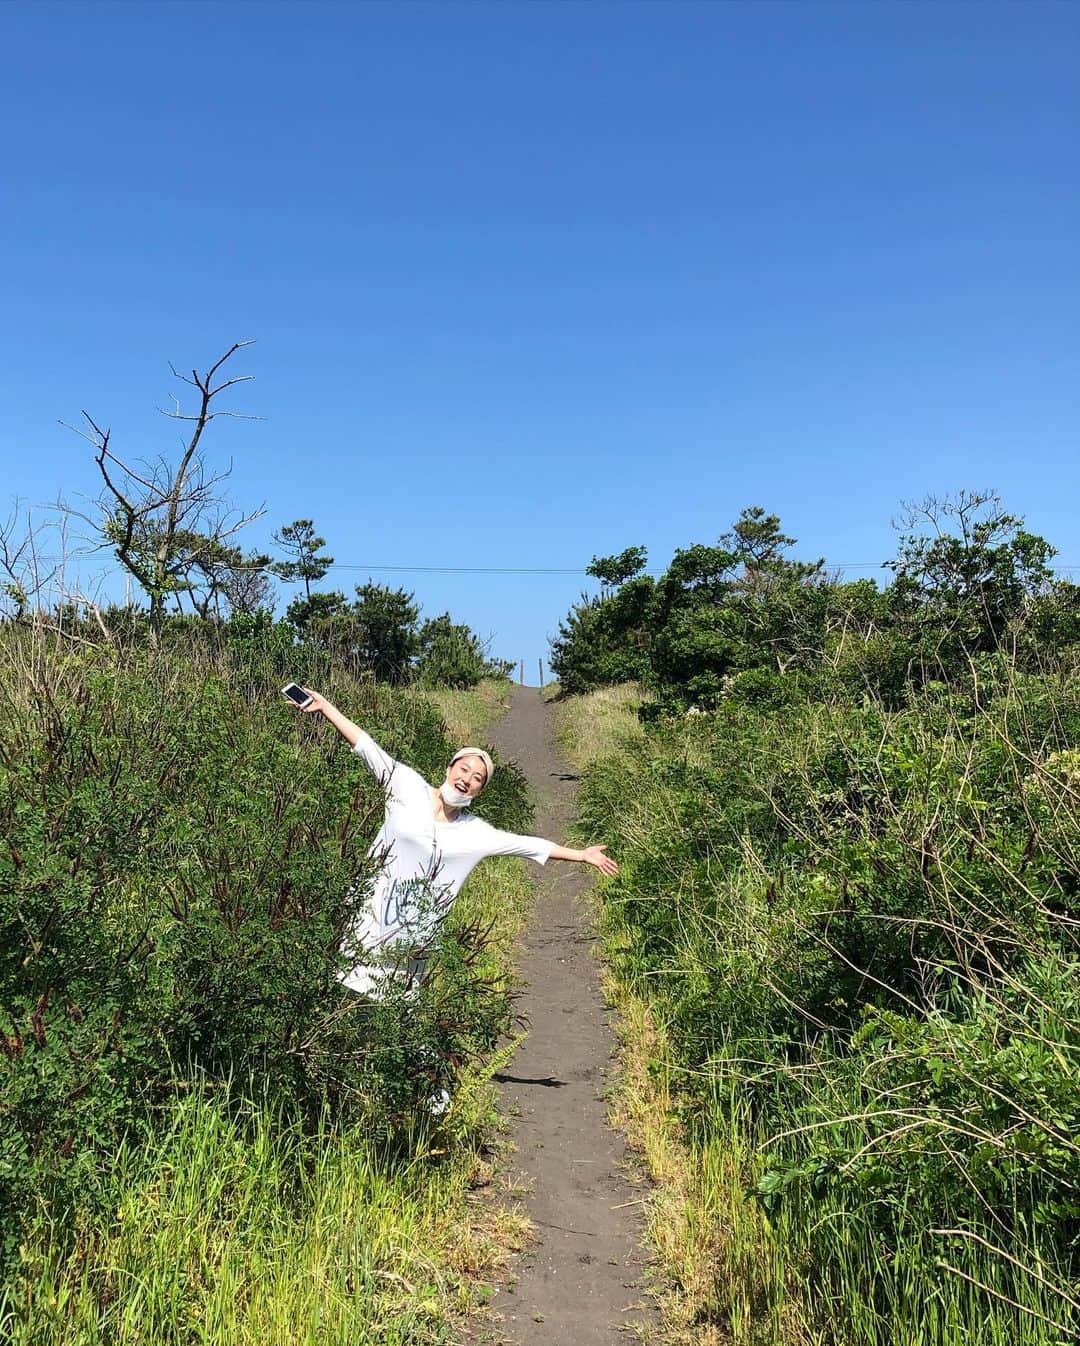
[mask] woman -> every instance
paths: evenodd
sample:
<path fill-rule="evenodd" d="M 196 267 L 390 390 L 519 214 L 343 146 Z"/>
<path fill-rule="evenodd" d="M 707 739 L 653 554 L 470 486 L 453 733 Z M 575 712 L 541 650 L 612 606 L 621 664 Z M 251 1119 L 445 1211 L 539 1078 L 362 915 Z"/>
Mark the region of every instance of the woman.
<path fill-rule="evenodd" d="M 383 824 L 369 854 L 380 859 L 381 867 L 371 896 L 350 939 L 348 953 L 365 954 L 404 951 L 409 982 L 416 985 L 423 976 L 426 950 L 468 875 L 479 861 L 492 855 L 519 855 L 543 864 L 550 858 L 592 865 L 608 876 L 619 871 L 602 844 L 575 851 L 541 838 L 508 833 L 468 813 L 469 806 L 490 781 L 495 768 L 488 753 L 469 746 L 454 753 L 441 786 L 431 787 L 417 772 L 387 755 L 367 733 L 320 695 L 307 689 L 311 699 L 300 708 L 306 713 L 321 713 L 362 757 L 384 790 L 386 807 Z M 340 979 L 346 987 L 368 995 L 377 995 L 397 970 L 360 961 Z"/>

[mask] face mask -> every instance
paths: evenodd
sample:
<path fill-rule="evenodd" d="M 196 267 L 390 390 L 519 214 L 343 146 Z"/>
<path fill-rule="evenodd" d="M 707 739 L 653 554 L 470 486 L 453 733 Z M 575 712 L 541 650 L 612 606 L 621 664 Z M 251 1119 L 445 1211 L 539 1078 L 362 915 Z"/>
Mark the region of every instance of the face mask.
<path fill-rule="evenodd" d="M 439 794 L 445 806 L 457 809 L 468 808 L 473 801 L 471 797 L 462 795 L 450 784 L 444 781 L 439 788 Z"/>

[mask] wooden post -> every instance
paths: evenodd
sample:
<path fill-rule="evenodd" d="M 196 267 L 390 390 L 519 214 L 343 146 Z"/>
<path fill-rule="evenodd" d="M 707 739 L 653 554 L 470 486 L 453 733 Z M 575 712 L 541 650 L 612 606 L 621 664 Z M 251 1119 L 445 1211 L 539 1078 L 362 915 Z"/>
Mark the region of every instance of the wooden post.
<path fill-rule="evenodd" d="M 541 689 L 544 685 L 543 666 L 543 662 L 542 658 L 538 660 L 539 672 L 539 686 Z"/>
<path fill-rule="evenodd" d="M 523 657 L 520 661 L 519 676 L 519 685 L 524 686 L 524 661 Z"/>

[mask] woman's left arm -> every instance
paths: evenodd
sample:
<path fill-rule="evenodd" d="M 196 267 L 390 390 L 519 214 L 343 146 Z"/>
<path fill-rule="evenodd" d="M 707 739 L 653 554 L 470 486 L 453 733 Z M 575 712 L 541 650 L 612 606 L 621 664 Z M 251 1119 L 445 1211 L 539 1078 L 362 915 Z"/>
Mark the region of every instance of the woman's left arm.
<path fill-rule="evenodd" d="M 591 864 L 606 875 L 613 876 L 618 873 L 618 866 L 612 858 L 606 855 L 606 845 L 594 845 L 581 850 L 576 850 L 554 845 L 550 851 L 550 858 L 573 862 Z"/>
<path fill-rule="evenodd" d="M 497 829 L 477 818 L 469 825 L 478 828 L 484 855 L 516 855 L 531 859 L 543 865 L 550 858 L 573 862 L 591 864 L 609 877 L 618 873 L 618 867 L 615 861 L 605 854 L 606 845 L 595 845 L 579 850 L 562 847 L 544 838 L 518 835 Z"/>

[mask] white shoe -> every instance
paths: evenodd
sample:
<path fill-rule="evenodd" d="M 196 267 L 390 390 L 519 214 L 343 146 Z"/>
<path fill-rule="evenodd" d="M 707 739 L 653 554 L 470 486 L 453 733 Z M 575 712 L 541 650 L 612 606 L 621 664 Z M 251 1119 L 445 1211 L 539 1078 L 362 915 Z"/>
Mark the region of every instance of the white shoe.
<path fill-rule="evenodd" d="M 449 1109 L 451 1102 L 451 1095 L 447 1090 L 443 1089 L 428 1099 L 427 1105 L 427 1109 L 430 1114 L 434 1116 L 441 1116 Z"/>

